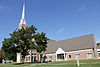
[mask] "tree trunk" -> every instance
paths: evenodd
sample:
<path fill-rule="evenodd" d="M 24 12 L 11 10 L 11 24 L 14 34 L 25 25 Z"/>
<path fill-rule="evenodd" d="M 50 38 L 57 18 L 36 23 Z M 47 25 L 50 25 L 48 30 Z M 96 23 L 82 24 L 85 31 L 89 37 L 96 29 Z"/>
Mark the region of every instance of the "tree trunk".
<path fill-rule="evenodd" d="M 24 61 L 25 57 L 22 57 L 22 63 L 24 63 Z"/>

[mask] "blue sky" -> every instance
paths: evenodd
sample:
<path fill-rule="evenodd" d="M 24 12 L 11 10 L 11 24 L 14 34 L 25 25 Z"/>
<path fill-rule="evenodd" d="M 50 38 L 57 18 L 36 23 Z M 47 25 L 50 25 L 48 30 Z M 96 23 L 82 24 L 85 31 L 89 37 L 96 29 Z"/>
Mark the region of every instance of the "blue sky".
<path fill-rule="evenodd" d="M 100 42 L 100 30 L 99 32 L 100 26 L 100 0 L 0 0 L 0 47 L 1 47 L 3 39 L 9 37 L 9 33 L 10 33 L 17 28 L 21 18 L 22 6 L 25 1 L 26 7 L 26 20 L 27 26 L 35 25 L 38 29 L 38 32 L 44 32 L 46 33 L 48 38 L 55 40 L 61 40 L 76 37 L 85 35 L 90 34 L 94 34 L 95 36 L 96 42 Z"/>

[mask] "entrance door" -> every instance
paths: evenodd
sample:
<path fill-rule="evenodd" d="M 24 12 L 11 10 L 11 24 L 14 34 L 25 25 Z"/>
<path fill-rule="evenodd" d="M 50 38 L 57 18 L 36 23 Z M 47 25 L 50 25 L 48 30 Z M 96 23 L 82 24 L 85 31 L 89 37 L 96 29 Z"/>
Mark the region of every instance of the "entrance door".
<path fill-rule="evenodd" d="M 57 54 L 57 60 L 60 61 L 64 60 L 64 54 Z"/>

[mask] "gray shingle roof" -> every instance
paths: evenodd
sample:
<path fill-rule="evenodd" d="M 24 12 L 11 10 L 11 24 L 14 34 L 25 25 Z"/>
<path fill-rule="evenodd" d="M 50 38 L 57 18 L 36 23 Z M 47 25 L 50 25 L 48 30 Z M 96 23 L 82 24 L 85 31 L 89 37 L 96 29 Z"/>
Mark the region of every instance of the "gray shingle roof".
<path fill-rule="evenodd" d="M 82 36 L 68 39 L 59 41 L 49 40 L 48 42 L 47 51 L 43 53 L 55 53 L 59 47 L 63 49 L 63 50 L 67 52 L 70 51 L 80 50 L 87 49 L 91 49 L 95 48 L 95 42 L 94 35 L 93 34 L 89 34 L 89 35 Z"/>

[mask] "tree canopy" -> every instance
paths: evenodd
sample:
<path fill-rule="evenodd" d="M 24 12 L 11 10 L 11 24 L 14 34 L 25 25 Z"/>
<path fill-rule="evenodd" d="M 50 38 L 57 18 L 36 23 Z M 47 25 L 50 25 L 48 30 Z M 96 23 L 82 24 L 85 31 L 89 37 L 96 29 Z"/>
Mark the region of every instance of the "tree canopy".
<path fill-rule="evenodd" d="M 97 45 L 100 45 L 100 43 L 97 43 Z"/>
<path fill-rule="evenodd" d="M 21 53 L 22 56 L 24 59 L 27 54 L 29 49 L 33 49 L 40 53 L 43 51 L 46 51 L 47 46 L 47 42 L 48 38 L 47 38 L 45 33 L 41 32 L 43 33 L 40 33 L 36 32 L 37 28 L 34 28 L 36 27 L 32 25 L 32 26 L 20 29 L 13 30 L 15 31 L 12 33 L 10 33 L 10 38 L 5 38 L 3 42 L 2 43 L 2 50 L 3 50 L 5 55 L 7 59 L 12 59 L 16 56 L 13 56 L 17 53 Z"/>
<path fill-rule="evenodd" d="M 0 48 L 0 64 L 4 58 L 4 55 L 2 50 Z"/>

